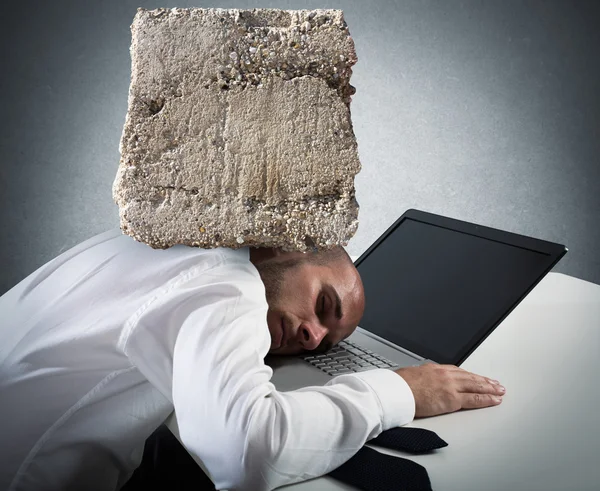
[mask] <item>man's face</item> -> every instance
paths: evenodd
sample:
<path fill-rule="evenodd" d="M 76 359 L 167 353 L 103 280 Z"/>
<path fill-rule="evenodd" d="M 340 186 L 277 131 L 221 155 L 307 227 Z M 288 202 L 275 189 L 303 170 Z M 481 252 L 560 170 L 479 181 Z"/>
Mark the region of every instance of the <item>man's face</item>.
<path fill-rule="evenodd" d="M 354 331 L 362 316 L 364 309 L 364 293 L 359 274 L 351 262 L 343 258 L 332 261 L 326 265 L 314 264 L 306 261 L 290 266 L 286 264 L 285 257 L 271 260 L 257 266 L 264 283 L 269 307 L 267 321 L 272 341 L 270 353 L 279 355 L 300 353 L 306 350 L 315 350 L 324 351 L 347 337 Z"/>

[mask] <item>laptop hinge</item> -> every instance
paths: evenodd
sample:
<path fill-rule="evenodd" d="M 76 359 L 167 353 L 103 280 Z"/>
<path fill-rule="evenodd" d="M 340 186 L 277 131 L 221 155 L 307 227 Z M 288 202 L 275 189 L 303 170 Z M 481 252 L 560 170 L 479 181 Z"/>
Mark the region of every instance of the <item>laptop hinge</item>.
<path fill-rule="evenodd" d="M 357 327 L 357 331 L 361 332 L 361 333 L 382 343 L 392 348 L 402 352 L 420 361 L 425 360 L 425 358 L 414 353 L 393 343 L 389 342 L 389 341 L 370 332 L 359 327 Z"/>

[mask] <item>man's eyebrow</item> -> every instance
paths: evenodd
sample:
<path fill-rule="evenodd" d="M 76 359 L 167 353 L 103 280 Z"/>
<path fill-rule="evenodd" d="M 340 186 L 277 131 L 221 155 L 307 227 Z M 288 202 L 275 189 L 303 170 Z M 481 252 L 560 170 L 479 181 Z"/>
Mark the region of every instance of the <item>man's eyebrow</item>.
<path fill-rule="evenodd" d="M 342 303 L 338 293 L 337 292 L 332 286 L 329 286 L 329 287 L 334 298 L 335 304 L 335 315 L 338 320 L 341 320 L 343 316 L 342 305 Z"/>

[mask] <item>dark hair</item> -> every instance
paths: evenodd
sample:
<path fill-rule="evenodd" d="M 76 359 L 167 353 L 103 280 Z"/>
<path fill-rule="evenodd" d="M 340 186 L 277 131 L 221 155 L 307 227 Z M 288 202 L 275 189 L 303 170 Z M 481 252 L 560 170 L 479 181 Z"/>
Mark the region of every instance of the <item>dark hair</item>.
<path fill-rule="evenodd" d="M 286 259 L 279 262 L 279 264 L 283 264 L 287 268 L 297 266 L 306 263 L 308 263 L 320 266 L 326 266 L 339 261 L 346 261 L 352 265 L 352 261 L 346 250 L 341 246 L 336 246 L 331 249 L 305 253 L 303 257 Z"/>
<path fill-rule="evenodd" d="M 336 262 L 342 260 L 352 263 L 352 261 L 346 250 L 341 246 L 337 246 L 329 250 L 314 252 L 310 252 L 306 254 L 305 260 L 314 264 L 323 265 L 327 265 L 332 262 Z"/>
<path fill-rule="evenodd" d="M 313 264 L 319 266 L 329 266 L 338 262 L 343 261 L 350 265 L 353 265 L 352 260 L 343 247 L 337 246 L 332 249 L 314 252 L 308 252 L 299 257 L 294 257 L 287 259 L 279 257 L 260 262 L 255 265 L 265 285 L 267 293 L 267 298 L 277 296 L 283 285 L 283 275 L 285 271 L 307 263 Z"/>

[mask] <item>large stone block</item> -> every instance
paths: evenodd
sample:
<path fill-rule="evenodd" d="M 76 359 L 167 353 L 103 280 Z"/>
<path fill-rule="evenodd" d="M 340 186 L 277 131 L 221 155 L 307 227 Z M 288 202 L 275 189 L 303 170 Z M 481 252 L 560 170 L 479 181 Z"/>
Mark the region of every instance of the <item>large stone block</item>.
<path fill-rule="evenodd" d="M 224 9 L 139 9 L 132 24 L 132 74 L 126 120 L 120 146 L 121 160 L 112 191 L 119 208 L 122 231 L 158 249 L 180 244 L 204 247 L 280 246 L 288 250 L 305 250 L 347 243 L 358 227 L 358 206 L 355 198 L 354 177 L 361 170 L 348 106 L 354 89 L 349 83 L 351 68 L 356 62 L 354 44 L 340 10 L 288 11 L 265 9 L 246 10 Z"/>

